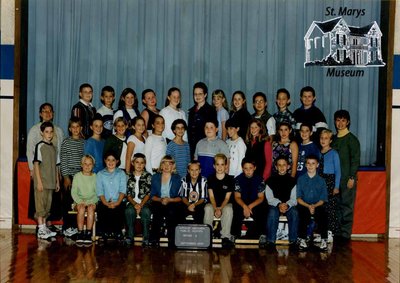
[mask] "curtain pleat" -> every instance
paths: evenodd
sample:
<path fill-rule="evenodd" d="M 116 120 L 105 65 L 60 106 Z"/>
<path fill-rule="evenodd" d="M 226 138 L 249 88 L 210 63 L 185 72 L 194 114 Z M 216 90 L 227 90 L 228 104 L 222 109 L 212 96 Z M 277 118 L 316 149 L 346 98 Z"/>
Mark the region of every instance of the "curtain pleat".
<path fill-rule="evenodd" d="M 124 88 L 131 87 L 140 95 L 144 88 L 153 88 L 157 94 L 159 109 L 164 106 L 167 90 L 173 86 L 179 87 L 183 93 L 182 106 L 186 110 L 193 106 L 192 87 L 196 81 L 204 81 L 209 87 L 209 95 L 215 88 L 223 88 L 230 102 L 232 91 L 241 90 L 247 95 L 249 112 L 253 112 L 251 100 L 253 94 L 259 90 L 267 93 L 270 113 L 276 112 L 275 97 L 276 89 L 286 87 L 292 95 L 290 110 L 294 111 L 300 105 L 299 92 L 304 85 L 311 85 L 316 89 L 317 105 L 325 113 L 329 126 L 333 129 L 333 113 L 340 108 L 348 109 L 352 116 L 351 130 L 360 138 L 363 164 L 374 163 L 376 156 L 377 108 L 379 68 L 363 68 L 364 76 L 356 78 L 345 77 L 341 78 L 327 76 L 327 68 L 317 67 L 304 67 L 305 55 L 304 36 L 313 21 L 325 21 L 334 17 L 326 14 L 326 7 L 365 9 L 365 16 L 343 16 L 348 25 L 364 26 L 380 19 L 380 0 L 336 1 L 311 0 L 307 1 L 283 0 L 71 0 L 29 0 L 28 56 L 28 94 L 27 125 L 29 129 L 38 119 L 38 107 L 45 101 L 52 103 L 55 109 L 55 123 L 66 130 L 71 107 L 78 101 L 79 85 L 88 81 L 94 88 L 93 105 L 100 107 L 100 91 L 103 86 L 110 85 L 116 89 L 116 101 Z"/>

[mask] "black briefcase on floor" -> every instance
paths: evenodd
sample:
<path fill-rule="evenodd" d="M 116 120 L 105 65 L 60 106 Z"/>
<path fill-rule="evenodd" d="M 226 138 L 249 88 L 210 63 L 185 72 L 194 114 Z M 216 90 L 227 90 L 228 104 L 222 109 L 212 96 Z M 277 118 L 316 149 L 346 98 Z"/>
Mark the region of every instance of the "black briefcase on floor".
<path fill-rule="evenodd" d="M 212 244 L 212 229 L 209 225 L 203 224 L 179 224 L 175 230 L 175 247 L 183 249 L 207 249 L 211 248 Z"/>

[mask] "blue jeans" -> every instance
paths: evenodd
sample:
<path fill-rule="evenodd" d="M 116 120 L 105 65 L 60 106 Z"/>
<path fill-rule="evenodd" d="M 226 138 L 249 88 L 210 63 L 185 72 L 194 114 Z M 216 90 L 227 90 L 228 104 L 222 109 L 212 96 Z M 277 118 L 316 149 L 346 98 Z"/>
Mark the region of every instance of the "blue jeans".
<path fill-rule="evenodd" d="M 271 243 L 275 243 L 276 239 L 277 229 L 278 231 L 280 212 L 278 208 L 274 206 L 269 206 L 267 221 L 267 241 Z M 291 207 L 285 214 L 287 218 L 289 227 L 289 242 L 294 242 L 297 240 L 298 226 L 299 221 L 297 207 Z"/>

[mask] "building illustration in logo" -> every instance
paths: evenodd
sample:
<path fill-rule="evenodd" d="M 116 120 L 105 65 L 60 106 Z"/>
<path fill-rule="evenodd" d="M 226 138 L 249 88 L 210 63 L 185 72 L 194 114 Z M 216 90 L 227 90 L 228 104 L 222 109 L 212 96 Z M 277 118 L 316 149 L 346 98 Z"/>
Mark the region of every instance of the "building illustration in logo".
<path fill-rule="evenodd" d="M 325 66 L 329 67 L 336 66 L 371 67 L 380 67 L 385 65 L 382 59 L 381 44 L 382 33 L 376 21 L 374 21 L 368 25 L 360 27 L 349 26 L 341 16 L 324 22 L 313 21 L 304 37 L 305 45 L 305 61 L 304 66 Z"/>

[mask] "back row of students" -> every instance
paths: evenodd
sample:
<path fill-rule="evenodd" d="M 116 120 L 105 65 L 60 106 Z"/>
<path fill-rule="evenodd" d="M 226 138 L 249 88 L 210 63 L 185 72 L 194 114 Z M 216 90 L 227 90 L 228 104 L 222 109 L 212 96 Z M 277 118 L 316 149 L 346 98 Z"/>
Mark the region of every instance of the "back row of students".
<path fill-rule="evenodd" d="M 206 101 L 207 89 L 205 83 L 196 83 L 193 88 L 195 106 L 189 110 L 189 128 L 186 124 L 184 112 L 178 106 L 180 102 L 180 89 L 173 88 L 168 92 L 167 105 L 163 110 L 170 111 L 166 119 L 153 111 L 156 105 L 155 94 L 150 90 L 144 91 L 142 101 L 148 107 L 142 112 L 143 118 L 134 110 L 137 103 L 135 91 L 126 88 L 121 95 L 120 103 L 125 105 L 113 115 L 114 135 L 110 135 L 104 143 L 101 138 L 104 125 L 110 125 L 110 120 L 103 122 L 105 115 L 94 115 L 95 109 L 88 106 L 93 95 L 91 85 L 83 84 L 80 89 L 81 101 L 73 107 L 69 128 L 71 137 L 66 139 L 60 147 L 61 134 L 58 134 L 58 145 L 61 150 L 61 171 L 64 178 L 64 188 L 70 188 L 72 176 L 79 171 L 79 157 L 83 155 L 81 148 L 83 143 L 79 129 L 88 135 L 92 130 L 93 136 L 84 142 L 84 152 L 94 155 L 96 162 L 95 173 L 103 167 L 103 153 L 113 150 L 121 161 L 120 168 L 130 171 L 131 157 L 139 151 L 147 156 L 147 171 L 154 173 L 159 166 L 161 158 L 168 152 L 167 144 L 163 136 L 165 124 L 171 122 L 170 130 L 176 135 L 167 137 L 169 152 L 176 158 L 179 175 L 186 175 L 186 165 L 191 159 L 189 149 L 195 159 L 200 161 L 205 176 L 214 173 L 213 156 L 218 153 L 224 153 L 231 163 L 229 173 L 236 176 L 241 172 L 239 164 L 245 155 L 255 160 L 257 173 L 265 180 L 270 176 L 273 158 L 283 154 L 288 158 L 292 177 L 299 176 L 304 170 L 304 156 L 313 151 L 318 151 L 315 146 L 310 146 L 310 138 L 315 127 L 326 126 L 325 119 L 313 104 L 316 95 L 311 87 L 305 87 L 300 94 L 304 106 L 297 110 L 298 116 L 308 121 L 301 123 L 300 134 L 303 141 L 300 145 L 300 153 L 295 142 L 289 138 L 295 121 L 286 107 L 290 104 L 290 94 L 285 90 L 278 90 L 277 103 L 281 110 L 272 117 L 266 112 L 266 97 L 261 93 L 256 93 L 253 98 L 256 113 L 252 115 L 260 119 L 251 119 L 247 113 L 244 93 L 236 92 L 233 96 L 233 109 L 230 119 L 225 121 L 221 118 L 219 121 L 212 116 L 215 111 Z M 345 188 L 354 183 L 355 175 L 359 162 L 359 143 L 351 138 L 352 150 L 347 150 L 341 159 L 346 165 L 348 171 L 344 180 Z M 349 134 L 348 129 L 350 118 L 347 111 L 339 111 L 335 115 L 335 124 L 339 132 L 343 130 L 344 135 Z M 107 109 L 114 98 L 112 88 L 106 87 L 102 93 L 102 101 Z M 333 193 L 337 194 L 339 177 L 336 157 L 334 166 L 326 164 L 327 172 L 336 175 Z M 223 92 L 219 90 L 213 93 L 213 100 L 220 117 L 224 117 L 218 106 L 224 102 Z M 225 128 L 230 137 L 228 148 L 222 140 L 216 139 L 217 133 L 223 136 Z M 43 120 L 52 110 L 51 105 L 42 105 L 40 115 Z M 351 193 L 346 209 L 348 215 L 354 200 L 354 193 Z M 171 119 L 173 111 L 180 113 L 182 119 Z M 239 134 L 248 126 L 245 137 L 245 144 Z M 187 127 L 189 133 L 189 146 L 185 141 L 185 131 Z M 206 138 L 197 142 L 194 148 L 190 144 L 202 136 Z M 278 134 L 273 133 L 275 122 L 278 121 Z M 268 142 L 273 134 L 278 137 L 272 144 Z M 137 116 L 127 122 L 127 112 L 131 118 L 134 112 Z M 350 236 L 351 230 L 342 235 L 347 238 Z M 132 131 L 130 137 L 126 141 L 127 131 Z M 307 110 L 316 113 L 309 117 Z M 104 113 L 103 106 L 97 113 Z M 148 135 L 149 125 L 153 134 Z M 315 117 L 322 122 L 311 121 Z M 340 128 L 341 120 L 344 127 Z"/>
<path fill-rule="evenodd" d="M 251 117 L 261 119 L 266 127 L 268 137 L 273 137 L 277 130 L 277 126 L 282 122 L 287 122 L 298 132 L 300 128 L 300 124 L 306 122 L 313 125 L 313 130 L 327 127 L 325 116 L 315 105 L 316 95 L 314 89 L 309 86 L 302 88 L 300 95 L 302 106 L 292 113 L 288 108 L 291 103 L 291 99 L 289 91 L 283 88 L 278 90 L 276 96 L 276 104 L 279 110 L 271 116 L 267 109 L 267 99 L 265 94 L 257 91 L 253 96 L 253 107 L 255 111 L 252 115 L 248 112 L 246 95 L 241 91 L 235 91 L 232 96 L 231 106 L 229 110 L 224 90 L 218 89 L 212 92 L 212 106 L 207 102 L 208 88 L 202 81 L 193 85 L 193 96 L 195 104 L 188 112 L 188 120 L 185 112 L 181 108 L 181 93 L 179 88 L 173 87 L 168 90 L 165 106 L 162 110 L 158 109 L 155 91 L 151 89 L 145 89 L 142 93 L 142 103 L 145 108 L 140 114 L 138 107 L 138 96 L 132 88 L 126 88 L 121 92 L 117 110 L 113 110 L 115 95 L 114 89 L 109 85 L 102 88 L 100 99 L 103 105 L 100 109 L 96 110 L 91 103 L 93 98 L 93 89 L 91 85 L 86 83 L 81 85 L 79 91 L 80 101 L 72 107 L 71 117 L 78 117 L 81 121 L 85 140 L 91 136 L 90 122 L 96 114 L 102 118 L 104 126 L 102 137 L 106 138 L 113 133 L 113 122 L 119 117 L 123 117 L 129 124 L 127 132 L 128 137 L 132 134 L 131 130 L 132 120 L 139 115 L 144 118 L 146 131 L 143 135 L 147 136 L 152 130 L 152 124 L 158 113 L 165 118 L 166 130 L 163 134 L 164 139 L 172 140 L 175 134 L 169 129 L 175 119 L 182 119 L 189 122 L 189 143 L 193 152 L 198 141 L 205 136 L 202 130 L 206 118 L 217 118 L 219 131 L 218 137 L 224 140 L 228 139 L 225 124 L 228 118 L 234 118 L 238 120 L 240 127 L 239 136 L 245 139 L 247 133 L 248 123 Z"/>

